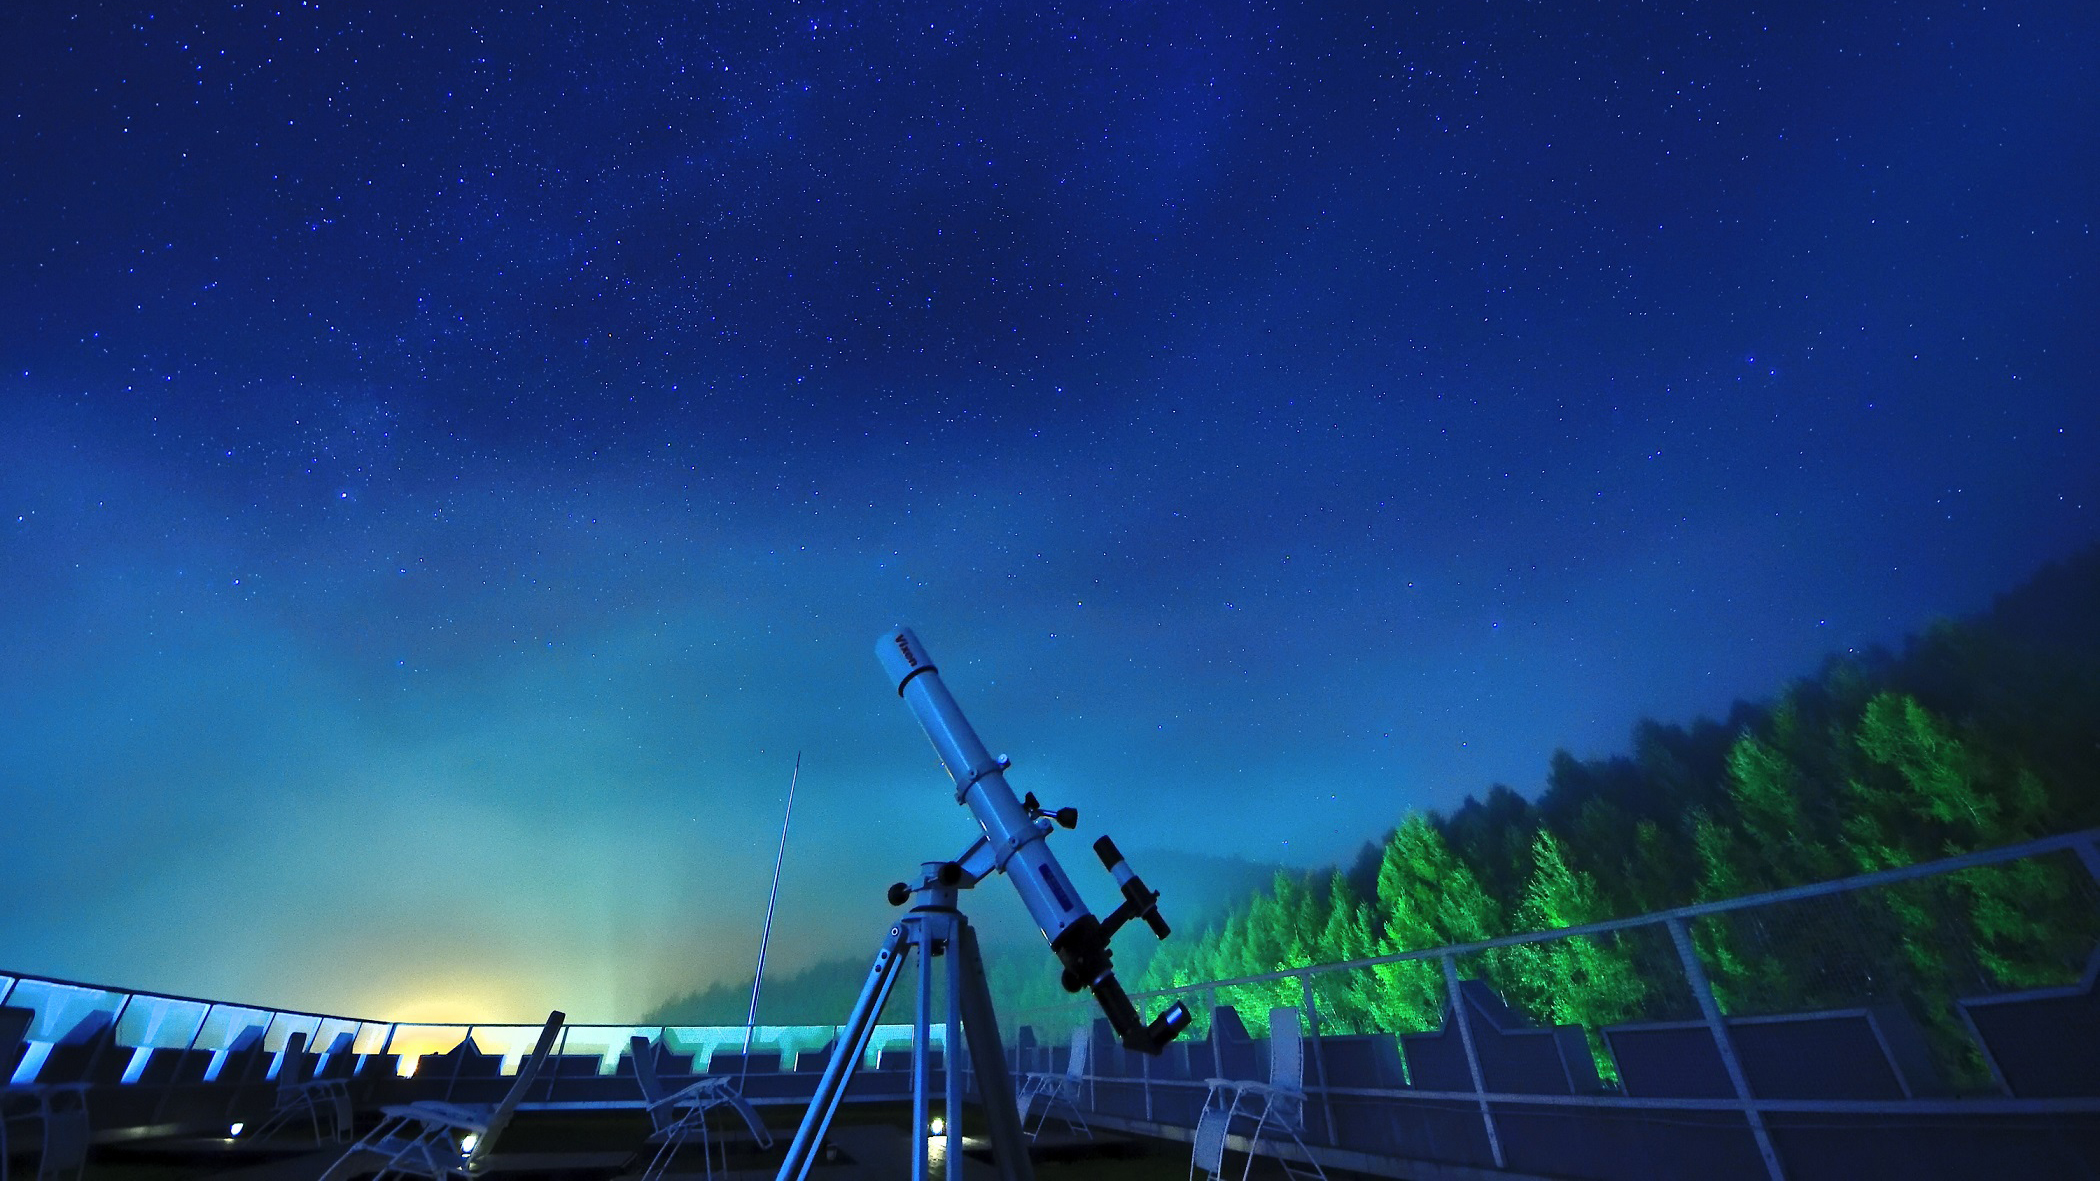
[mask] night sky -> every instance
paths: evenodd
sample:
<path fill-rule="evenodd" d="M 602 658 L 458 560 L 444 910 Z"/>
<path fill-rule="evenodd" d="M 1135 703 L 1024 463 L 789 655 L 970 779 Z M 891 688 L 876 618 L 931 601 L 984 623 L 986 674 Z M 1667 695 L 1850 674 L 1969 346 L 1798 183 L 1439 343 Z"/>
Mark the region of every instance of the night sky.
<path fill-rule="evenodd" d="M 1114 894 L 1084 846 L 1106 830 L 1128 851 L 1178 850 L 1311 866 L 1347 859 L 1411 808 L 1448 808 L 1498 782 L 1536 793 L 1552 750 L 1611 754 L 1641 715 L 1683 722 L 1771 692 L 1824 657 L 1966 612 L 2100 534 L 2100 8 L 2086 3 L 1282 3 L 359 5 L 8 5 L 0 43 L 0 968 L 382 1017 L 630 1019 L 670 994 L 749 972 L 791 766 L 803 754 L 772 965 L 873 953 L 888 882 L 961 850 L 975 830 L 872 656 L 885 626 L 913 623 L 1016 786 L 1083 811 L 1061 854 L 1098 906 Z M 977 904 L 992 938 L 1028 935 L 1009 889 Z"/>

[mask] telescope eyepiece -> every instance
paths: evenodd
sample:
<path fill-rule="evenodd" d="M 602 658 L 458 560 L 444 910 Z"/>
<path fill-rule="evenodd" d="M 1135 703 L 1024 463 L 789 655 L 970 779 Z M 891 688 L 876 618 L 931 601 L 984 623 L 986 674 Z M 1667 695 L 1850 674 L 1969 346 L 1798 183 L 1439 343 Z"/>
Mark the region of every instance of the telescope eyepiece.
<path fill-rule="evenodd" d="M 1095 842 L 1093 848 L 1104 866 L 1114 874 L 1118 867 L 1124 864 L 1124 858 L 1110 837 L 1104 835 Z"/>

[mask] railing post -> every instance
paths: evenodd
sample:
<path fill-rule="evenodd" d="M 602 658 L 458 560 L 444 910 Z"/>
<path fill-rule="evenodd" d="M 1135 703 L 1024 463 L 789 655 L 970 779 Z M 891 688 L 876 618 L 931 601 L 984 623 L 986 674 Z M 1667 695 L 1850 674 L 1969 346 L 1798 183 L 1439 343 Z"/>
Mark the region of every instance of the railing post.
<path fill-rule="evenodd" d="M 152 1120 L 155 1124 L 160 1123 L 168 1103 L 179 1085 L 180 1074 L 171 1071 L 154 1108 Z M 215 1006 L 207 1002 L 196 1027 L 183 1050 L 185 1056 L 194 1051 Z M 0 994 L 0 1002 L 4 1002 L 4 994 Z"/>
<path fill-rule="evenodd" d="M 1216 1023 L 1219 994 L 1214 986 L 1205 990 L 1206 1008 L 1205 1015 L 1209 1030 L 1208 1038 L 1211 1075 L 1215 1077 L 1224 1077 L 1225 1073 L 1220 1050 L 1220 1039 Z"/>
<path fill-rule="evenodd" d="M 1102 1069 L 1103 1050 L 1096 1044 L 1096 1029 L 1089 1011 L 1081 1009 L 1081 1018 L 1087 1030 L 1088 1043 L 1085 1079 L 1089 1111 L 1099 1112 L 1097 1081 Z"/>
<path fill-rule="evenodd" d="M 1325 1122 L 1325 1133 L 1329 1143 L 1338 1143 L 1328 1076 L 1325 1067 L 1319 1014 L 1315 1004 L 1311 982 L 1312 973 L 1309 969 L 1299 977 L 1309 1040 L 1312 1048 L 1312 1059 L 1318 1068 L 1322 1109 Z"/>
<path fill-rule="evenodd" d="M 1452 1020 L 1458 1027 L 1478 1107 L 1496 1168 L 1506 1167 L 1504 1154 L 1493 1115 L 1485 1093 L 1484 1077 L 1477 1050 L 1466 1015 L 1454 955 L 1444 954 L 1441 959 Z"/>
<path fill-rule="evenodd" d="M 392 1043 L 398 1029 L 398 1023 L 388 1023 L 380 1047 L 372 1053 L 383 1059 L 390 1053 Z M 377 1081 L 376 1077 L 366 1077 L 360 1068 L 357 1077 L 362 1080 L 364 1097 L 368 1099 Z M 397 1059 L 392 1073 L 397 1079 L 399 1075 L 399 1064 Z M 207 1010 L 206 1021 L 209 1022 L 211 1013 Z"/>
<path fill-rule="evenodd" d="M 1784 1181 L 1785 1174 L 1764 1122 L 1761 1110 L 1756 1105 L 1708 979 L 1683 920 L 1674 916 L 1664 920 L 1680 958 L 1685 976 L 1708 1027 L 1738 1100 L 1742 1103 L 1746 1119 L 1771 1181 Z"/>
<path fill-rule="evenodd" d="M 1140 1056 L 1144 1119 L 1149 1123 L 1154 1122 L 1154 1110 L 1151 1063 L 1155 1060 L 1155 1055 L 1145 1054 Z"/>
<path fill-rule="evenodd" d="M 2085 840 L 2079 842 L 2075 847 L 2078 856 L 2089 874 L 2094 880 L 2096 885 L 2100 885 L 2100 845 L 2093 840 Z"/>
<path fill-rule="evenodd" d="M 118 1027 L 129 1005 L 134 998 L 134 994 L 126 992 L 112 1014 L 108 1030 L 108 1037 L 99 1041 L 91 1052 L 82 1077 L 88 1079 L 95 1078 L 95 1070 L 108 1047 L 117 1046 Z"/>

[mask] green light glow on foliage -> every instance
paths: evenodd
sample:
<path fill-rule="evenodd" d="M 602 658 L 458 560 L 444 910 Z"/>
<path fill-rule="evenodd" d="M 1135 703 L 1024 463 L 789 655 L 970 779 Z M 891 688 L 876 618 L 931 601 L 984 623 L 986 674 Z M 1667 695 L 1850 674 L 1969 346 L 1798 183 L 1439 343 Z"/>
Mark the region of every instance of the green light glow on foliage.
<path fill-rule="evenodd" d="M 1463 853 L 1453 842 L 1454 822 L 1410 813 L 1385 840 L 1368 896 L 1337 871 L 1320 881 L 1283 874 L 1214 930 L 1166 944 L 1138 981 L 1142 988 L 1173 987 L 1478 941 L 1518 931 L 1549 931 L 1696 901 L 1734 897 L 2006 844 L 2095 821 L 1988 730 L 1955 724 L 1906 692 L 1873 686 L 1862 668 L 1837 664 L 1819 682 L 1798 684 L 1771 709 L 1726 741 L 1653 726 L 1643 731 L 1639 760 L 1594 764 L 1557 757 L 1554 782 L 1564 798 L 1482 809 L 1470 815 Z M 1949 878 L 1698 921 L 1691 934 L 1724 1013 L 1775 1013 L 1868 1004 L 1899 1005 L 1922 1026 L 1943 1072 L 1958 1086 L 1988 1082 L 1980 1059 L 1954 1014 L 1954 999 L 1988 990 L 2037 987 L 2073 981 L 2100 934 L 2091 881 L 2067 858 L 1965 871 Z M 1541 1022 L 1581 1025 L 1607 1083 L 1617 1076 L 1598 1032 L 1613 1024 L 1695 1013 L 1679 962 L 1659 931 L 1525 943 L 1467 959 L 1460 974 L 1485 979 L 1514 1007 Z M 1312 977 L 1313 1000 L 1323 1033 L 1402 1033 L 1441 1028 L 1446 994 L 1441 964 L 1435 957 Z M 1303 1006 L 1304 986 L 1292 979 L 1216 990 L 1258 1037 L 1271 1006 Z M 1493 859 L 1528 846 L 1528 866 Z M 1714 786 L 1698 789 L 1701 764 Z M 1521 883 L 1499 893 L 1489 881 Z"/>

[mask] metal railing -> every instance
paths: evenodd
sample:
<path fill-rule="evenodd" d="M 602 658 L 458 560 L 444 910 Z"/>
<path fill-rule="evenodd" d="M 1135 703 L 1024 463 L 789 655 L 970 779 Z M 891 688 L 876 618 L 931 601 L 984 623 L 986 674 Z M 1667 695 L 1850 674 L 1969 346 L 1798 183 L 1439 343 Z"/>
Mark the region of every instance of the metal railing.
<path fill-rule="evenodd" d="M 272 1058 L 264 1077 L 274 1080 L 292 1035 L 304 1033 L 307 1051 L 322 1056 L 317 1073 L 332 1054 L 347 1054 L 358 1058 L 395 1056 L 395 1076 L 413 1077 L 423 1056 L 448 1054 L 470 1042 L 479 1053 L 501 1057 L 499 1074 L 512 1075 L 540 1032 L 540 1026 L 504 1023 L 393 1022 L 104 986 L 25 973 L 0 973 L 0 1007 L 26 1009 L 33 1014 L 22 1037 L 22 1053 L 5 1085 L 26 1086 L 41 1082 L 54 1050 L 68 1044 L 92 1046 L 95 1055 L 119 1054 L 126 1064 L 113 1081 L 117 1085 L 137 1084 L 154 1050 L 209 1053 L 201 1081 L 215 1082 L 231 1053 L 257 1048 Z M 782 1070 L 791 1070 L 800 1054 L 822 1050 L 836 1039 L 838 1025 L 706 1026 L 571 1024 L 563 1027 L 555 1054 L 598 1058 L 597 1075 L 613 1075 L 633 1036 L 645 1036 L 673 1054 L 693 1056 L 695 1071 L 704 1071 L 716 1051 L 779 1055 Z M 885 1050 L 909 1047 L 913 1029 L 908 1023 L 877 1026 L 868 1053 L 871 1066 Z M 103 1074 L 100 1057 L 77 1065 L 76 1074 Z"/>
<path fill-rule="evenodd" d="M 1178 999 L 1203 1016 L 1189 1036 L 1204 1046 L 1213 1014 L 1228 1011 L 1250 1030 L 1265 1031 L 1270 1008 L 1296 1008 L 1310 1033 L 1306 1093 L 1334 1130 L 1337 1100 L 1458 1105 L 1473 1113 L 1495 1169 L 1511 1167 L 1502 1124 L 1510 1111 L 1731 1113 L 1742 1119 L 1766 1177 L 1779 1181 L 1787 1174 L 1769 1117 L 2085 1116 L 2100 1113 L 2100 1086 L 2083 1095 L 2022 1096 L 1970 1019 L 1971 1006 L 2009 999 L 2079 995 L 2092 988 L 2100 933 L 2100 828 L 1831 881 L 1566 928 L 1132 992 L 1147 1007 Z M 1398 1039 L 1401 1070 L 1466 1007 L 1454 1002 L 1474 979 L 1491 987 L 1529 1030 L 1579 1026 L 1599 1076 L 1584 1086 L 1571 1066 L 1566 1093 L 1491 1088 L 1472 1019 L 1457 1021 L 1466 1084 L 1434 1088 L 1411 1076 L 1391 1086 L 1335 1085 L 1322 1057 L 1324 1036 L 1381 1035 Z M 1901 1094 L 1885 1098 L 1792 1098 L 1759 1093 L 1737 1044 L 1757 1027 L 1850 1014 L 1877 1038 Z M 1640 1095 L 1621 1084 L 1616 1041 L 1644 1031 L 1703 1027 L 1726 1078 L 1726 1095 L 1700 1097 Z M 1206 1084 L 1134 1054 L 1135 1074 L 1091 1069 L 1086 1077 L 1096 1116 L 1107 1117 L 1100 1091 L 1137 1092 L 1125 1105 L 1126 1125 L 1151 1129 L 1193 1122 L 1187 1098 Z M 1619 970 L 1624 994 L 1573 1007 L 1539 983 L 1555 977 L 1555 960 L 1563 970 L 1578 960 L 1592 969 L 1587 987 Z M 1027 1009 L 1011 1024 L 1035 1026 L 1046 1049 L 1072 1024 L 1092 1024 L 1092 1014 L 1076 1003 Z M 1884 1027 L 1916 1021 L 1908 1053 Z M 1183 1113 L 1180 1121 L 1154 1118 L 1166 1106 Z M 1977 919 L 1979 899 L 1989 901 L 1990 922 Z M 2000 914 L 2008 902 L 2030 914 Z"/>
<path fill-rule="evenodd" d="M 2100 828 L 1833 881 L 1568 928 L 1134 992 L 1142 1004 L 1175 997 L 1190 1005 L 1201 1023 L 1169 1055 L 1205 1038 L 1214 1013 L 1230 1010 L 1248 1029 L 1263 1033 L 1270 1007 L 1297 1009 L 1309 1027 L 1307 1093 L 1334 1141 L 1337 1107 L 1351 1103 L 1440 1104 L 1472 1113 L 1495 1168 L 1510 1167 L 1507 1123 L 1512 1112 L 1554 1109 L 1580 1119 L 1622 1112 L 1734 1115 L 1769 1179 L 1784 1178 L 1787 1166 L 1770 1124 L 1783 1117 L 2100 1116 L 2100 1095 L 2022 1095 L 1970 1017 L 1976 1004 L 2090 991 L 2100 932 Z M 272 1057 L 263 1076 L 274 1079 L 294 1033 L 313 1053 L 356 1056 L 361 1077 L 368 1058 L 394 1056 L 393 1077 L 413 1077 L 421 1060 L 472 1045 L 512 1074 L 539 1028 L 531 1025 L 391 1022 L 0 973 L 0 1006 L 32 1011 L 9 1084 L 39 1084 L 60 1047 L 89 1044 L 99 1061 L 66 1060 L 68 1075 L 138 1087 L 156 1050 L 189 1052 L 211 1082 L 233 1054 L 253 1050 Z M 1324 1057 L 1337 1038 L 1397 1039 L 1402 1072 L 1414 1062 L 1412 1038 L 1441 1036 L 1471 980 L 1498 987 L 1521 1025 L 1580 1029 L 1597 1074 L 1584 1086 L 1571 1068 L 1564 1092 L 1493 1088 L 1472 1020 L 1458 1021 L 1463 1083 L 1438 1087 L 1415 1075 L 1368 1087 L 1337 1078 Z M 1868 1022 L 1903 1091 L 1898 1098 L 1802 1098 L 1761 1092 L 1738 1047 L 1760 1021 L 1777 1023 L 1875 1006 L 1890 1020 L 1917 1019 L 1920 1051 L 1906 1067 L 1883 1026 Z M 616 1075 L 631 1036 L 645 1036 L 704 1071 L 719 1050 L 779 1054 L 781 1071 L 836 1041 L 839 1026 L 569 1025 L 556 1049 L 569 1060 L 596 1057 L 592 1076 Z M 1643 1094 L 1624 1077 L 1618 1038 L 1644 1030 L 1703 1030 L 1726 1078 L 1726 1094 L 1680 1097 Z M 1095 1053 L 1086 1078 L 1094 1116 L 1105 1116 L 1100 1091 L 1137 1088 L 1137 1124 L 1172 1130 L 1167 1108 L 1186 1110 L 1205 1085 L 1136 1055 L 1136 1073 L 1117 1074 Z M 1615 1001 L 1570 1009 L 1567 996 L 1514 982 L 1586 964 L 1591 972 L 1622 971 L 1629 991 Z M 1074 1004 L 1009 1015 L 1000 1022 L 1012 1039 L 1024 1023 L 1047 1031 L 1092 1024 L 1093 1010 Z M 910 1025 L 878 1026 L 868 1059 L 910 1044 Z M 1991 924 L 1976 920 L 1980 900 L 1995 905 Z M 1937 1073 L 1940 1087 L 1915 1085 Z"/>

